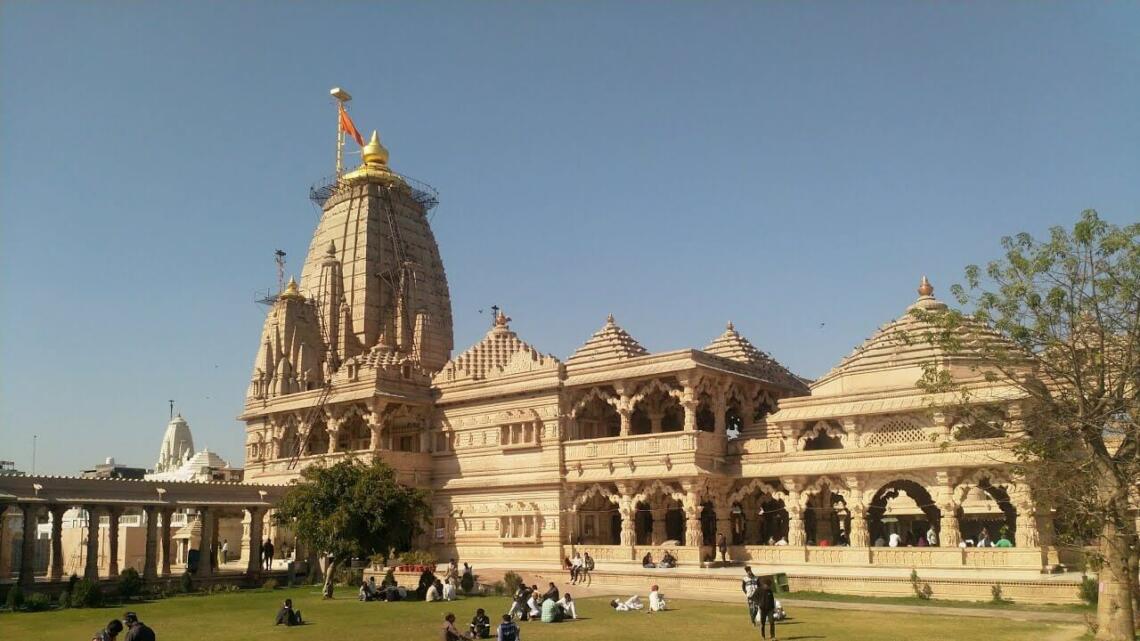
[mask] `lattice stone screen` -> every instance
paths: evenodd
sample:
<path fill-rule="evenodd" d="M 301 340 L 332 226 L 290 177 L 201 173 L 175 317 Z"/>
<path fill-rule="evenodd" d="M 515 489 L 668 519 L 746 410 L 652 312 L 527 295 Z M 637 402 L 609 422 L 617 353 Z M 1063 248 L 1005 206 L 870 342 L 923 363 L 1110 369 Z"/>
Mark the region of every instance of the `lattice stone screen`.
<path fill-rule="evenodd" d="M 888 446 L 918 442 L 926 440 L 926 436 L 923 429 L 910 420 L 903 418 L 895 418 L 884 421 L 874 432 L 863 435 L 862 445 L 866 447 Z"/>

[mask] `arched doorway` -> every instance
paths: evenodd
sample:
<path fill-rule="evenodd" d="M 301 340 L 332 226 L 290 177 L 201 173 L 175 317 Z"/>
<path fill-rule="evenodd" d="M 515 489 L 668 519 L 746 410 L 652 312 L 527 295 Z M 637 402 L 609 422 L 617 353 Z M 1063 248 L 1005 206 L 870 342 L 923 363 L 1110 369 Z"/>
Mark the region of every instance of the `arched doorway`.
<path fill-rule="evenodd" d="M 867 510 L 869 533 L 873 546 L 889 545 L 893 537 L 899 546 L 910 546 L 919 545 L 932 525 L 938 526 L 941 516 L 941 512 L 925 487 L 914 481 L 905 479 L 897 479 L 884 484 L 874 495 Z"/>

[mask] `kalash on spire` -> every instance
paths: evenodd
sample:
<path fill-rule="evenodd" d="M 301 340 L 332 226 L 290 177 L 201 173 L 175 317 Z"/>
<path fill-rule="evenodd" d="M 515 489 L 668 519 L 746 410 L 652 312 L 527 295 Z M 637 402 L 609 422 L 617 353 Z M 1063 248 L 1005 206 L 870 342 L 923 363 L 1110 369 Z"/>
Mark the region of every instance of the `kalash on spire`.
<path fill-rule="evenodd" d="M 279 413 L 287 404 L 296 419 L 271 445 L 290 456 L 323 453 L 328 434 L 313 434 L 314 423 L 336 415 L 335 406 L 342 401 L 369 402 L 379 412 L 391 398 L 419 401 L 430 407 L 430 376 L 448 362 L 453 344 L 452 313 L 446 274 L 426 213 L 438 203 L 434 189 L 396 173 L 389 165 L 389 154 L 375 131 L 361 149 L 361 165 L 346 171 L 340 168 L 346 136 L 359 143 L 363 140 L 344 107 L 350 96 L 339 88 L 332 91 L 338 111 L 337 175 L 312 188 L 310 198 L 322 209 L 298 283 L 293 279 L 275 299 L 264 323 L 242 419 L 262 434 L 267 421 L 280 419 Z"/>

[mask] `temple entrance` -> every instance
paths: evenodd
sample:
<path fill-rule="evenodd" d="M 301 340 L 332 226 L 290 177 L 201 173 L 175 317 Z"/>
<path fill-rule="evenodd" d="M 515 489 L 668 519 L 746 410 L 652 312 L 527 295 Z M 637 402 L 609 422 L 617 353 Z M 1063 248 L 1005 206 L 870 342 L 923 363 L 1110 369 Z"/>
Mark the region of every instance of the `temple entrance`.
<path fill-rule="evenodd" d="M 1003 535 L 1016 545 L 1015 537 L 1017 518 L 1016 510 L 1012 504 L 1007 490 L 1003 487 L 991 485 L 987 480 L 983 480 L 968 491 L 961 504 L 959 515 L 959 527 L 961 539 L 969 545 L 978 543 L 984 534 L 991 544 L 997 541 Z"/>
<path fill-rule="evenodd" d="M 850 522 L 850 512 L 842 495 L 831 492 L 830 486 L 824 485 L 817 493 L 810 496 L 804 514 L 804 525 L 807 545 L 829 546 L 849 544 Z"/>
<path fill-rule="evenodd" d="M 582 544 L 605 545 L 620 545 L 621 521 L 620 514 L 616 505 L 600 493 L 594 493 L 577 507 L 577 539 L 571 543 Z"/>

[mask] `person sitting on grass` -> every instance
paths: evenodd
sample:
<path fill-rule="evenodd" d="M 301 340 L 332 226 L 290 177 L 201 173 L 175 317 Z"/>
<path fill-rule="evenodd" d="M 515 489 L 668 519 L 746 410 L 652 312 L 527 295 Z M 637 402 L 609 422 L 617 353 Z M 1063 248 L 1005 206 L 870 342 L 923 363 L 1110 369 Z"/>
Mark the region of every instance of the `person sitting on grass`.
<path fill-rule="evenodd" d="M 520 620 L 527 620 L 529 616 L 529 610 L 527 607 L 528 594 L 529 590 L 525 584 L 520 584 L 513 597 L 513 604 L 506 616 L 513 617 L 517 614 Z"/>
<path fill-rule="evenodd" d="M 529 618 L 533 619 L 541 616 L 539 600 L 542 596 L 538 593 L 538 589 L 536 583 L 530 587 L 526 604 Z"/>
<path fill-rule="evenodd" d="M 303 621 L 300 610 L 295 610 L 291 599 L 285 599 L 282 607 L 277 614 L 275 625 L 284 625 L 288 626 L 303 625 Z"/>
<path fill-rule="evenodd" d="M 483 608 L 478 608 L 474 617 L 470 625 L 470 632 L 473 638 L 478 638 L 485 639 L 490 637 L 490 620 Z"/>
<path fill-rule="evenodd" d="M 655 612 L 664 611 L 666 608 L 666 603 L 664 598 L 660 593 L 658 585 L 655 584 L 650 587 L 649 598 L 650 612 Z"/>
<path fill-rule="evenodd" d="M 358 591 L 358 601 L 371 601 L 375 597 L 374 593 L 370 590 L 369 585 L 367 581 L 363 581 Z"/>
<path fill-rule="evenodd" d="M 544 601 L 548 599 L 555 601 L 558 601 L 560 597 L 559 591 L 554 582 L 549 582 L 548 586 L 548 590 L 542 595 L 541 600 Z"/>
<path fill-rule="evenodd" d="M 516 623 L 513 622 L 509 614 L 504 614 L 497 630 L 497 637 L 498 641 L 521 641 L 520 631 Z"/>
<path fill-rule="evenodd" d="M 127 631 L 125 637 L 125 641 L 155 641 L 155 633 L 151 628 L 139 620 L 135 612 L 131 611 L 125 613 L 123 621 Z"/>
<path fill-rule="evenodd" d="M 441 630 L 440 641 L 456 641 L 469 640 L 473 638 L 470 634 L 461 632 L 455 627 L 455 621 L 456 617 L 453 613 L 447 612 L 444 617 L 444 624 Z"/>
<path fill-rule="evenodd" d="M 442 582 L 437 579 L 431 585 L 428 589 L 425 595 L 425 601 L 429 602 L 442 600 L 443 596 L 443 587 Z"/>
<path fill-rule="evenodd" d="M 622 601 L 615 599 L 610 602 L 611 608 L 623 612 L 627 611 L 640 610 L 643 606 L 638 595 L 632 595 L 629 599 Z"/>
<path fill-rule="evenodd" d="M 562 613 L 555 600 L 546 597 L 541 604 L 541 621 L 544 623 L 555 623 L 562 621 Z"/>
<path fill-rule="evenodd" d="M 562 599 L 558 603 L 559 606 L 563 613 L 564 618 L 577 619 L 575 603 L 572 598 L 569 592 L 563 594 Z"/>
<path fill-rule="evenodd" d="M 117 619 L 112 619 L 105 628 L 95 633 L 92 638 L 92 641 L 114 641 L 122 630 L 124 625 Z"/>

